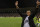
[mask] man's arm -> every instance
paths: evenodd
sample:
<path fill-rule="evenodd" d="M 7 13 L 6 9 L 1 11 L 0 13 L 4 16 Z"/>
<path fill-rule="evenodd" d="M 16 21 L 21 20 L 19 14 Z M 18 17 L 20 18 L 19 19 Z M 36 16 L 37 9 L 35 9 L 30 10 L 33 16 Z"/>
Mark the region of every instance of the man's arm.
<path fill-rule="evenodd" d="M 19 8 L 18 3 L 18 1 L 16 1 L 15 4 L 16 8 Z"/>
<path fill-rule="evenodd" d="M 16 1 L 15 4 L 17 12 L 21 15 L 22 18 L 23 16 L 22 12 L 20 12 L 18 4 L 18 1 Z"/>
<path fill-rule="evenodd" d="M 33 17 L 37 14 L 39 6 L 39 2 L 37 1 L 36 3 L 37 5 L 35 10 L 31 16 L 32 17 Z"/>
<path fill-rule="evenodd" d="M 31 16 L 32 17 L 34 18 L 38 11 L 38 8 L 36 8 L 35 11 L 34 10 Z"/>
<path fill-rule="evenodd" d="M 19 9 L 18 7 L 17 12 L 21 15 L 19 16 L 24 17 L 24 15 Z"/>

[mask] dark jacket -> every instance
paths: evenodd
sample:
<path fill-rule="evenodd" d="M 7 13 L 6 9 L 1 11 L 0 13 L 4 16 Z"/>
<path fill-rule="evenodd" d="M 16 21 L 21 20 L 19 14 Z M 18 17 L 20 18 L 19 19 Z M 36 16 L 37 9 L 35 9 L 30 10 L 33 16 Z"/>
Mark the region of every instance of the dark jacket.
<path fill-rule="evenodd" d="M 36 8 L 34 12 L 32 12 L 34 13 L 29 16 L 29 23 L 30 27 L 36 27 L 34 23 L 33 19 L 35 16 L 38 10 L 38 8 Z M 20 12 L 17 8 L 18 13 L 21 15 L 22 19 L 22 23 L 21 27 L 25 26 L 24 25 L 24 21 L 27 16 L 27 15 L 22 14 L 22 12 Z"/>

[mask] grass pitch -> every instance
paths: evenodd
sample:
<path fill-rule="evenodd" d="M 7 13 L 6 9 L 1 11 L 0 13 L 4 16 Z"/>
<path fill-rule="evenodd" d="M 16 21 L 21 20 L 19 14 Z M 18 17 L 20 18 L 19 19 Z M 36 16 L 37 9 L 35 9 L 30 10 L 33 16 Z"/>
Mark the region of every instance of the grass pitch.
<path fill-rule="evenodd" d="M 0 27 L 21 27 L 22 18 L 20 17 L 0 17 Z"/>
<path fill-rule="evenodd" d="M 0 17 L 0 27 L 21 27 L 21 22 L 22 18 L 20 17 Z"/>

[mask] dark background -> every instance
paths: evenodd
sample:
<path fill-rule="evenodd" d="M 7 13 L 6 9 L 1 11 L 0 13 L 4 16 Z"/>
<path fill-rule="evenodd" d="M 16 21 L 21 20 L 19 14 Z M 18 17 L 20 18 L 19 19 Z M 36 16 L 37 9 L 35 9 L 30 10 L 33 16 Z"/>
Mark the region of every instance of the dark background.
<path fill-rule="evenodd" d="M 36 0 L 0 0 L 0 8 L 15 8 L 15 1 L 19 1 L 19 7 L 23 8 L 28 7 L 35 7 L 36 5 Z"/>
<path fill-rule="evenodd" d="M 0 18 L 1 16 L 5 17 L 9 17 L 13 16 L 16 17 L 20 17 L 20 16 L 17 11 L 16 8 L 3 8 L 5 9 L 0 9 Z M 32 13 L 36 8 L 26 7 L 28 8 L 19 8 L 20 12 L 22 12 L 24 15 L 27 10 L 31 10 Z M 38 11 L 38 12 L 36 16 L 39 16 L 40 14 L 40 7 Z"/>
<path fill-rule="evenodd" d="M 18 1 L 19 1 L 19 5 L 20 9 L 19 10 L 23 13 L 25 13 L 26 10 L 35 10 L 36 4 L 36 0 L 0 0 L 0 16 L 20 16 L 17 12 L 17 11 L 15 7 L 15 2 Z M 40 11 L 39 9 L 38 14 Z"/>

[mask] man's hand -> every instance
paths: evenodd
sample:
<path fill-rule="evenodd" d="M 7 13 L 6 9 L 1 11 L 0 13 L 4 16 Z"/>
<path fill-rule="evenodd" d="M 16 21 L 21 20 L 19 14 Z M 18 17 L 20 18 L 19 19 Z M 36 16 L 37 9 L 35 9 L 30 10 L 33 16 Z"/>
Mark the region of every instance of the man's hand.
<path fill-rule="evenodd" d="M 39 5 L 39 1 L 37 1 L 36 4 Z"/>
<path fill-rule="evenodd" d="M 36 4 L 37 4 L 36 8 L 39 8 L 39 1 L 37 0 Z"/>
<path fill-rule="evenodd" d="M 18 6 L 18 1 L 16 1 L 15 4 L 16 8 L 20 8 Z"/>

